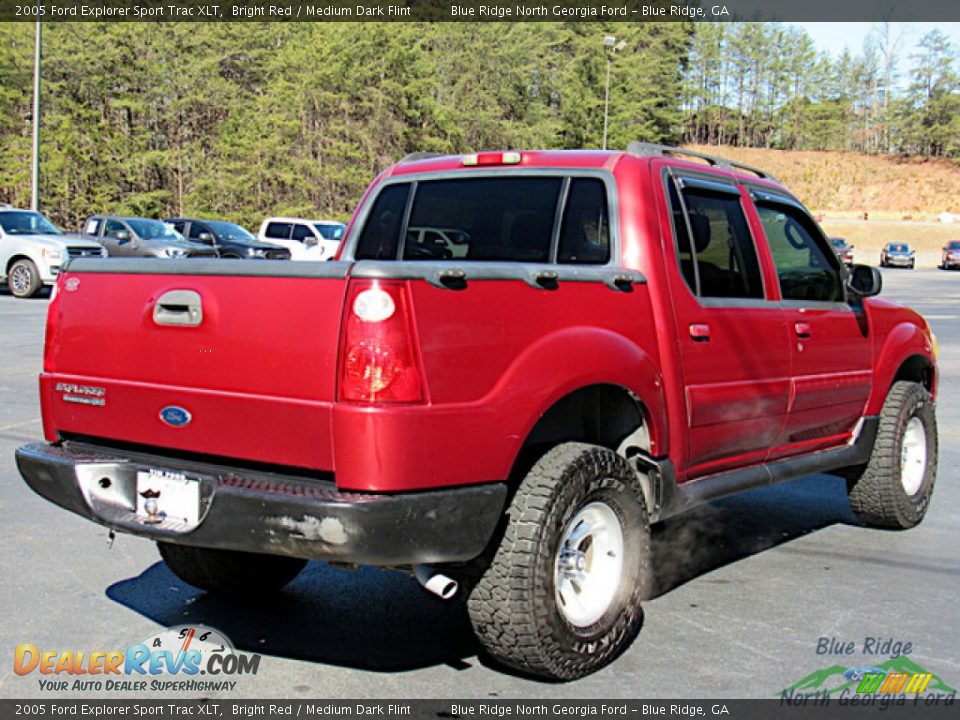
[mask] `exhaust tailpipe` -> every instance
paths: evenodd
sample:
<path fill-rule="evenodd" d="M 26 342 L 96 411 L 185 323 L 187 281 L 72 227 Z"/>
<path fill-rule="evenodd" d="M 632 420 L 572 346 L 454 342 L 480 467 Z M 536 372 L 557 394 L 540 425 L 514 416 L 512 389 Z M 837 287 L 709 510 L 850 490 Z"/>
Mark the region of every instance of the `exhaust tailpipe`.
<path fill-rule="evenodd" d="M 458 582 L 450 577 L 438 572 L 432 567 L 428 565 L 416 565 L 413 567 L 414 575 L 419 583 L 427 590 L 445 600 L 449 600 L 455 596 L 458 590 Z"/>

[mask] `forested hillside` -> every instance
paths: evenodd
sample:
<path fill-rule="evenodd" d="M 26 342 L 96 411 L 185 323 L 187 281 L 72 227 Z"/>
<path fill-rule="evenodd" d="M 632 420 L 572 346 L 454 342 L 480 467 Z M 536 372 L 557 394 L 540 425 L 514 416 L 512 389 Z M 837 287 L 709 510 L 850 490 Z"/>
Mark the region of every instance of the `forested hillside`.
<path fill-rule="evenodd" d="M 374 174 L 410 151 L 462 152 L 488 148 L 580 148 L 601 146 L 606 58 L 601 40 L 608 31 L 627 43 L 611 64 L 610 147 L 624 147 L 632 140 L 960 156 L 960 107 L 955 50 L 934 34 L 915 48 L 891 48 L 890 58 L 868 47 L 862 55 L 832 61 L 817 52 L 803 33 L 772 24 L 687 25 L 678 23 L 598 24 L 215 23 L 208 24 L 62 23 L 44 25 L 41 209 L 71 230 L 91 212 L 117 212 L 157 217 L 183 213 L 222 217 L 253 225 L 269 214 L 347 217 Z M 28 205 L 33 27 L 30 23 L 0 24 L 0 202 Z M 897 78 L 897 59 L 915 51 L 928 53 L 911 78 Z"/>
<path fill-rule="evenodd" d="M 113 211 L 154 216 L 183 212 L 214 215 L 253 224 L 268 214 L 347 216 L 374 175 L 399 157 L 414 150 L 449 151 L 506 147 L 599 147 L 602 137 L 605 60 L 596 26 L 515 24 L 258 24 L 63 24 L 45 26 L 42 190 L 44 210 L 70 228 L 92 211 Z M 610 144 L 619 146 L 636 137 L 671 141 L 680 122 L 678 101 L 688 30 L 679 24 L 637 25 L 621 31 L 630 48 L 618 58 Z M 23 205 L 29 202 L 30 111 L 33 28 L 29 23 L 0 26 L 0 148 L 0 199 Z"/>

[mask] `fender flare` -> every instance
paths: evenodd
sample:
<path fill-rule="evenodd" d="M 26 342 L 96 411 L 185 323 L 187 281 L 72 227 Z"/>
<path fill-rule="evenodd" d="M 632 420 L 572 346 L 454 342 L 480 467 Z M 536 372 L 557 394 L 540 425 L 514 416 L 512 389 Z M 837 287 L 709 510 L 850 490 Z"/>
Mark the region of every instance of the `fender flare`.
<path fill-rule="evenodd" d="M 936 362 L 933 353 L 932 342 L 929 332 L 925 332 L 923 328 L 913 323 L 901 322 L 889 331 L 883 344 L 878 350 L 875 363 L 874 378 L 866 409 L 866 415 L 876 415 L 882 410 L 883 404 L 899 370 L 911 357 L 922 357 L 932 368 L 936 369 Z"/>
<path fill-rule="evenodd" d="M 600 328 L 580 326 L 561 330 L 545 336 L 529 346 L 514 360 L 488 395 L 492 406 L 498 406 L 504 417 L 517 419 L 511 425 L 511 438 L 515 441 L 511 454 L 515 457 L 540 419 L 558 402 L 575 391 L 595 385 L 617 386 L 632 393 L 643 406 L 653 455 L 663 454 L 667 446 L 668 434 L 662 376 L 650 354 L 630 339 L 618 333 Z"/>

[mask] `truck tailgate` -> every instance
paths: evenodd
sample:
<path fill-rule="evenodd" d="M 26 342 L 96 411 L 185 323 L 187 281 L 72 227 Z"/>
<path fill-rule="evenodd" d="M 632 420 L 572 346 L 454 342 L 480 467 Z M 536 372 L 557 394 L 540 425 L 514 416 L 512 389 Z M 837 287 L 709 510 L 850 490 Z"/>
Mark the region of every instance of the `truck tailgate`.
<path fill-rule="evenodd" d="M 330 424 L 331 406 L 335 398 L 338 336 L 348 264 L 237 260 L 105 260 L 74 262 L 62 276 L 51 308 L 47 355 L 41 380 L 46 439 L 74 435 L 322 470 L 333 470 Z"/>

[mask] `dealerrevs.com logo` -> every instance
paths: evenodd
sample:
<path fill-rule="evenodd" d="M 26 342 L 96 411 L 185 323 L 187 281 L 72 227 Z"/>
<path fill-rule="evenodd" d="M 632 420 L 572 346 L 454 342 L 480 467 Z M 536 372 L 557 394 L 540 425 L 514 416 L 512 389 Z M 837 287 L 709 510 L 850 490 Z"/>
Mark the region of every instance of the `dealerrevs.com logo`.
<path fill-rule="evenodd" d="M 238 684 L 237 676 L 257 675 L 261 655 L 239 653 L 222 633 L 206 626 L 182 626 L 165 630 L 123 650 L 48 650 L 31 643 L 18 644 L 15 649 L 14 672 L 19 676 L 37 676 L 40 690 L 53 692 L 76 691 L 140 692 L 148 690 L 168 692 L 233 691 Z"/>

